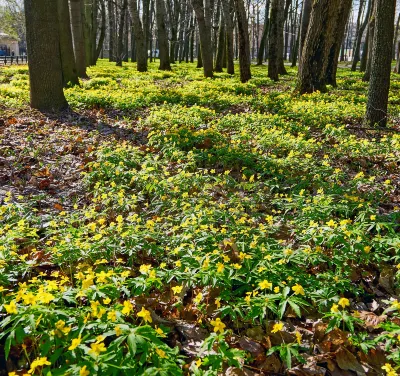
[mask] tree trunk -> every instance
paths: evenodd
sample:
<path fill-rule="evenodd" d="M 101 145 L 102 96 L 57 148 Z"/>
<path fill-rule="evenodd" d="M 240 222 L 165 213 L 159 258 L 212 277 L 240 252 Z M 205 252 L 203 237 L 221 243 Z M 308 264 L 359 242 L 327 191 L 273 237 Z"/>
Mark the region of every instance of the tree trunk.
<path fill-rule="evenodd" d="M 271 7 L 271 18 L 270 22 L 269 43 L 269 50 L 268 73 L 268 77 L 275 81 L 279 81 L 279 73 L 280 69 L 279 65 L 282 58 L 283 60 L 283 44 L 282 46 L 283 38 L 283 31 L 282 27 L 284 20 L 284 10 L 285 0 L 272 0 Z"/>
<path fill-rule="evenodd" d="M 227 73 L 233 75 L 234 73 L 234 53 L 233 46 L 234 48 L 233 37 L 234 27 L 233 23 L 232 10 L 232 5 L 230 1 L 222 0 L 223 13 L 225 22 L 226 30 L 226 53 L 227 69 Z"/>
<path fill-rule="evenodd" d="M 300 45 L 299 56 L 301 60 L 301 58 L 303 49 L 305 42 L 310 20 L 312 8 L 312 0 L 303 0 L 303 6 L 301 23 L 300 40 Z"/>
<path fill-rule="evenodd" d="M 337 20 L 333 34 L 333 44 L 330 50 L 328 59 L 328 65 L 326 71 L 326 77 L 325 75 L 326 84 L 331 85 L 335 87 L 337 86 L 336 77 L 338 65 L 338 61 L 341 45 L 345 35 L 345 31 L 348 20 L 351 12 L 352 0 L 342 0 L 338 10 L 337 16 Z"/>
<path fill-rule="evenodd" d="M 354 51 L 354 56 L 351 69 L 352 71 L 356 71 L 357 65 L 360 60 L 360 54 L 361 44 L 364 32 L 368 24 L 368 21 L 370 16 L 372 0 L 368 0 L 368 4 L 366 13 L 365 18 L 358 31 L 356 38 L 355 46 Z"/>
<path fill-rule="evenodd" d="M 338 18 L 338 11 L 340 8 L 341 0 L 320 0 L 313 3 L 309 26 L 299 67 L 297 89 L 301 94 L 310 93 L 317 90 L 322 91 L 326 91 L 326 86 L 325 77 L 331 48 L 334 42 L 334 32 Z"/>
<path fill-rule="evenodd" d="M 369 28 L 367 28 L 367 32 L 365 41 L 364 43 L 363 50 L 360 62 L 360 72 L 365 72 L 366 70 L 367 62 L 369 51 L 369 39 L 370 41 L 369 34 Z"/>
<path fill-rule="evenodd" d="M 219 31 L 218 38 L 218 42 L 215 67 L 215 72 L 221 72 L 224 70 L 222 69 L 223 63 L 223 58 L 225 47 L 225 35 L 226 35 L 225 31 L 225 27 L 223 17 L 221 17 Z"/>
<path fill-rule="evenodd" d="M 202 61 L 203 65 L 204 77 L 213 77 L 213 55 L 212 51 L 211 28 L 211 22 L 210 5 L 209 0 L 204 0 L 205 4 L 203 4 L 203 0 L 192 0 L 192 5 L 195 12 L 199 30 L 200 45 Z"/>
<path fill-rule="evenodd" d="M 370 126 L 386 126 L 387 122 L 388 99 L 389 93 L 393 43 L 396 0 L 376 0 L 375 26 L 374 41 L 373 45 L 370 84 L 368 98 L 366 116 L 366 123 Z"/>
<path fill-rule="evenodd" d="M 368 52 L 367 56 L 365 73 L 363 77 L 363 81 L 367 82 L 370 80 L 371 68 L 372 58 L 372 54 L 374 47 L 374 40 L 375 26 L 376 10 L 377 0 L 373 0 L 371 17 L 370 17 L 368 29 L 369 29 L 368 38 Z"/>
<path fill-rule="evenodd" d="M 147 49 L 145 37 L 136 2 L 136 0 L 129 0 L 129 5 L 131 17 L 133 31 L 135 39 L 136 48 L 137 70 L 140 72 L 147 72 Z"/>
<path fill-rule="evenodd" d="M 108 8 L 109 28 L 109 60 L 110 62 L 115 61 L 115 34 L 116 34 L 115 30 L 116 26 L 115 17 L 115 12 L 114 1 L 112 0 L 108 0 Z"/>
<path fill-rule="evenodd" d="M 397 54 L 396 65 L 394 71 L 394 73 L 400 73 L 400 42 L 399 40 L 397 47 Z"/>
<path fill-rule="evenodd" d="M 79 81 L 76 68 L 75 59 L 73 48 L 71 27 L 70 22 L 69 7 L 68 0 L 58 0 L 57 4 L 59 27 L 60 47 L 63 81 L 64 86 L 68 86 L 79 85 Z"/>
<path fill-rule="evenodd" d="M 96 49 L 96 53 L 95 58 L 94 65 L 96 64 L 101 52 L 102 50 L 103 52 L 103 47 L 106 31 L 106 15 L 105 0 L 100 0 L 102 21 L 101 26 L 99 40 Z"/>
<path fill-rule="evenodd" d="M 124 35 L 125 23 L 126 15 L 125 15 L 127 8 L 127 0 L 123 0 L 122 7 L 120 13 L 120 18 L 118 34 L 117 56 L 116 57 L 116 66 L 122 66 L 122 62 L 124 58 Z"/>
<path fill-rule="evenodd" d="M 156 15 L 157 31 L 159 50 L 159 55 L 160 61 L 159 70 L 171 70 L 169 54 L 168 53 L 168 41 L 165 20 L 166 13 L 165 10 L 164 0 L 156 0 Z"/>
<path fill-rule="evenodd" d="M 238 31 L 239 39 L 239 57 L 240 75 L 240 79 L 243 83 L 248 81 L 251 77 L 251 72 L 250 67 L 251 63 L 250 56 L 250 45 L 248 29 L 248 23 L 245 9 L 243 0 L 234 0 L 236 13 Z"/>
<path fill-rule="evenodd" d="M 123 46 L 124 54 L 123 61 L 125 62 L 129 62 L 129 38 L 130 22 L 130 18 L 127 9 L 125 9 L 125 20 L 124 35 L 124 39 Z"/>
<path fill-rule="evenodd" d="M 86 69 L 86 55 L 84 38 L 83 31 L 82 8 L 81 0 L 70 0 L 70 8 L 71 28 L 73 40 L 74 52 L 78 77 L 83 78 L 87 78 Z"/>
<path fill-rule="evenodd" d="M 392 59 L 395 60 L 396 58 L 396 50 L 398 35 L 400 23 L 400 13 L 399 13 L 396 24 L 395 32 L 394 36 L 393 47 L 393 55 Z"/>
<path fill-rule="evenodd" d="M 264 24 L 263 31 L 261 39 L 257 57 L 257 65 L 262 65 L 263 63 L 265 48 L 268 36 L 269 26 L 269 18 L 270 0 L 266 0 L 265 11 Z"/>
<path fill-rule="evenodd" d="M 287 73 L 284 63 L 284 57 L 285 35 L 284 31 L 285 27 L 285 23 L 287 19 L 290 5 L 291 4 L 291 0 L 286 0 L 285 6 L 283 11 L 283 15 L 280 13 L 278 18 L 279 24 L 278 23 L 279 29 L 279 34 L 278 34 L 280 39 L 278 43 L 278 73 L 281 75 L 286 75 Z"/>
<path fill-rule="evenodd" d="M 60 110 L 66 108 L 68 105 L 63 92 L 63 81 L 61 59 L 59 32 L 59 26 L 57 14 L 57 2 L 53 0 L 24 0 L 27 40 L 27 48 L 29 59 L 30 95 L 30 101 L 31 107 L 44 111 L 49 110 Z"/>

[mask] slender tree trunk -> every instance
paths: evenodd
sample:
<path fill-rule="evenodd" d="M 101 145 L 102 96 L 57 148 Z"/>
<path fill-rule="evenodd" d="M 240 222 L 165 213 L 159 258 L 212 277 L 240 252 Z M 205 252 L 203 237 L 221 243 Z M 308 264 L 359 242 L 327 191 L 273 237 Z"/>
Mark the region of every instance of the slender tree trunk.
<path fill-rule="evenodd" d="M 164 0 L 156 0 L 156 15 L 157 31 L 159 47 L 159 55 L 160 61 L 159 70 L 171 70 L 170 59 L 168 53 L 168 41 L 165 20 L 166 15 L 165 8 Z"/>
<path fill-rule="evenodd" d="M 195 38 L 195 25 L 193 17 L 192 16 L 193 23 L 191 28 L 190 43 L 190 62 L 193 63 L 194 63 L 194 48 L 195 42 L 194 44 Z"/>
<path fill-rule="evenodd" d="M 278 73 L 281 75 L 286 75 L 287 73 L 284 63 L 284 57 L 285 35 L 285 24 L 287 20 L 290 6 L 291 4 L 291 0 L 286 0 L 286 2 L 284 8 L 283 15 L 279 13 L 279 35 L 280 39 L 278 45 L 279 52 L 278 53 Z"/>
<path fill-rule="evenodd" d="M 305 42 L 308 29 L 311 15 L 312 7 L 312 0 L 303 0 L 303 6 L 301 22 L 300 41 L 300 45 L 299 56 L 301 60 L 301 58 L 303 49 Z"/>
<path fill-rule="evenodd" d="M 284 10 L 285 0 L 272 0 L 271 7 L 271 14 L 269 38 L 269 50 L 268 73 L 268 77 L 275 81 L 279 81 L 279 65 L 282 58 L 283 50 L 281 33 L 283 33 L 282 26 L 284 19 Z"/>
<path fill-rule="evenodd" d="M 211 28 L 211 23 L 210 4 L 209 0 L 200 0 L 192 0 L 192 5 L 195 12 L 199 30 L 200 43 L 201 55 L 203 65 L 204 77 L 213 77 L 213 56 L 212 51 Z"/>
<path fill-rule="evenodd" d="M 248 25 L 246 13 L 243 0 L 234 0 L 236 13 L 238 31 L 239 39 L 239 56 L 240 76 L 241 82 L 247 82 L 251 77 L 251 72 L 250 67 L 251 63 L 250 56 L 250 45 L 248 29 Z"/>
<path fill-rule="evenodd" d="M 390 80 L 392 57 L 396 0 L 376 0 L 375 27 L 374 39 L 372 55 L 371 73 L 366 115 L 366 123 L 370 126 L 386 126 L 387 122 L 388 96 L 389 96 Z"/>
<path fill-rule="evenodd" d="M 74 52 L 76 62 L 76 66 L 78 77 L 83 78 L 87 78 L 86 69 L 86 54 L 84 37 L 83 32 L 82 7 L 81 0 L 70 0 L 70 8 L 71 28 L 73 40 Z"/>
<path fill-rule="evenodd" d="M 360 54 L 361 44 L 364 32 L 368 24 L 368 19 L 369 21 L 371 6 L 372 0 L 368 0 L 368 4 L 365 16 L 365 18 L 362 24 L 361 24 L 357 34 L 356 39 L 354 51 L 354 55 L 351 69 L 352 71 L 356 71 L 357 65 L 360 60 Z"/>
<path fill-rule="evenodd" d="M 133 31 L 133 28 L 131 24 L 131 62 L 136 62 L 136 48 L 135 39 Z"/>
<path fill-rule="evenodd" d="M 225 35 L 226 35 L 224 22 L 223 17 L 221 17 L 219 31 L 218 38 L 218 42 L 215 67 L 215 72 L 221 72 L 223 71 L 222 66 L 223 68 L 223 58 L 225 47 Z"/>
<path fill-rule="evenodd" d="M 338 21 L 338 11 L 340 8 L 341 0 L 320 0 L 313 3 L 309 26 L 304 46 L 299 69 L 297 89 L 301 94 L 310 93 L 317 90 L 322 91 L 326 91 L 326 71 L 328 64 L 331 48 L 334 43 L 335 28 Z"/>
<path fill-rule="evenodd" d="M 394 71 L 394 73 L 400 73 L 400 42 L 399 40 L 397 47 L 397 54 L 396 65 Z"/>
<path fill-rule="evenodd" d="M 136 0 L 130 0 L 129 5 L 131 17 L 133 31 L 135 39 L 136 48 L 137 70 L 140 72 L 147 72 L 147 48 L 146 41 L 145 37 L 136 2 Z"/>
<path fill-rule="evenodd" d="M 120 14 L 120 18 L 118 34 L 118 42 L 117 53 L 116 66 L 122 66 L 122 64 L 124 57 L 124 35 L 125 23 L 127 7 L 127 0 L 123 0 L 122 6 Z"/>
<path fill-rule="evenodd" d="M 222 0 L 223 13 L 225 22 L 226 30 L 226 55 L 227 69 L 227 73 L 233 75 L 234 73 L 234 43 L 233 39 L 234 27 L 232 13 L 232 3 L 229 1 Z"/>
<path fill-rule="evenodd" d="M 365 73 L 363 77 L 363 81 L 368 82 L 370 79 L 371 69 L 372 57 L 372 53 L 374 48 L 374 44 L 375 38 L 374 39 L 375 27 L 375 22 L 377 9 L 376 8 L 377 4 L 377 0 L 373 0 L 372 11 L 370 19 L 368 29 L 369 27 L 368 42 L 368 52 L 366 66 Z"/>
<path fill-rule="evenodd" d="M 299 22 L 298 25 L 297 35 L 295 40 L 296 40 L 294 47 L 294 50 L 292 56 L 292 67 L 296 67 L 297 65 L 297 61 L 300 48 L 300 40 L 301 26 L 301 22 Z M 303 8 L 299 19 L 300 21 L 302 18 L 302 16 Z"/>
<path fill-rule="evenodd" d="M 263 63 L 264 56 L 266 43 L 267 42 L 269 27 L 269 18 L 270 0 L 266 0 L 265 11 L 264 24 L 263 31 L 261 39 L 257 57 L 257 65 L 262 65 Z"/>
<path fill-rule="evenodd" d="M 106 31 L 106 15 L 105 0 L 100 0 L 101 14 L 102 19 L 100 32 L 99 39 L 96 49 L 95 59 L 94 61 L 94 65 L 96 64 L 101 52 L 102 50 L 103 52 L 103 47 Z"/>
<path fill-rule="evenodd" d="M 400 13 L 399 13 L 396 24 L 395 32 L 394 36 L 393 47 L 393 55 L 392 59 L 395 60 L 396 58 L 396 49 L 398 36 L 400 23 Z"/>
<path fill-rule="evenodd" d="M 326 77 L 325 75 L 326 84 L 331 85 L 335 87 L 337 86 L 336 77 L 338 65 L 338 61 L 341 45 L 341 43 L 345 36 L 345 31 L 346 25 L 349 19 L 352 4 L 352 0 L 342 0 L 337 15 L 337 20 L 333 34 L 333 44 L 330 50 L 328 59 L 328 65 L 326 71 Z"/>
<path fill-rule="evenodd" d="M 30 95 L 30 101 L 31 107 L 44 111 L 49 110 L 60 110 L 66 108 L 68 105 L 63 92 L 63 84 L 59 32 L 59 25 L 57 13 L 57 2 L 53 0 L 24 0 L 24 4 L 27 36 L 27 48 L 29 59 Z"/>
<path fill-rule="evenodd" d="M 74 53 L 73 48 L 72 36 L 70 20 L 69 7 L 68 0 L 57 0 L 57 5 L 59 26 L 60 48 L 62 68 L 63 80 L 64 86 L 75 85 L 79 85 L 79 81 L 77 73 Z"/>
<path fill-rule="evenodd" d="M 197 46 L 197 68 L 203 68 L 202 54 L 200 44 L 198 41 Z"/>
<path fill-rule="evenodd" d="M 114 0 L 108 0 L 108 8 L 109 30 L 109 61 L 111 62 L 115 61 L 115 34 L 116 34 L 115 30 L 116 26 L 115 17 L 115 13 Z"/>
<path fill-rule="evenodd" d="M 370 31 L 368 27 L 366 37 L 363 48 L 363 50 L 360 62 L 360 72 L 365 72 L 366 70 L 367 63 L 369 51 L 369 43 L 370 39 L 369 35 Z"/>

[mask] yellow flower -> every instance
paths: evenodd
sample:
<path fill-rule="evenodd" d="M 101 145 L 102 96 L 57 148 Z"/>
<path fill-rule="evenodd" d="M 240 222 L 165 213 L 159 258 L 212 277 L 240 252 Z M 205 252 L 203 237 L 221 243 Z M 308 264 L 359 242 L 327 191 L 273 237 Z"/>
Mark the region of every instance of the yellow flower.
<path fill-rule="evenodd" d="M 343 308 L 345 308 L 345 307 L 350 305 L 350 303 L 348 299 L 346 298 L 340 298 L 338 304 L 339 305 Z"/>
<path fill-rule="evenodd" d="M 71 351 L 74 350 L 80 345 L 81 341 L 81 336 L 80 336 L 77 338 L 72 339 L 72 342 L 69 348 L 67 349 Z"/>
<path fill-rule="evenodd" d="M 107 305 L 111 302 L 111 299 L 107 297 L 107 298 L 104 299 L 103 302 L 106 306 Z"/>
<path fill-rule="evenodd" d="M 36 301 L 36 298 L 34 294 L 30 292 L 28 292 L 28 293 L 22 296 L 23 301 L 24 299 L 24 304 L 29 305 L 34 305 Z"/>
<path fill-rule="evenodd" d="M 236 263 L 232 265 L 234 268 L 238 270 L 242 268 L 242 266 L 240 264 Z"/>
<path fill-rule="evenodd" d="M 279 293 L 280 289 L 279 285 L 278 287 L 277 285 L 275 288 L 274 286 L 274 291 L 275 293 Z"/>
<path fill-rule="evenodd" d="M 89 350 L 89 354 L 96 356 L 100 355 L 101 352 L 105 352 L 107 350 L 103 342 L 99 343 L 96 342 L 91 344 L 91 350 Z"/>
<path fill-rule="evenodd" d="M 220 302 L 221 298 L 216 298 L 215 300 L 215 304 L 216 304 L 218 310 L 221 306 L 221 303 Z"/>
<path fill-rule="evenodd" d="M 385 365 L 381 367 L 385 372 L 386 370 L 386 375 L 389 376 L 397 376 L 397 373 L 390 363 L 385 363 Z"/>
<path fill-rule="evenodd" d="M 172 290 L 174 293 L 176 295 L 180 293 L 181 293 L 181 292 L 183 288 L 182 286 L 174 286 L 176 287 L 172 287 Z"/>
<path fill-rule="evenodd" d="M 399 303 L 397 299 L 393 301 L 391 305 L 391 307 L 396 309 L 400 310 L 400 301 Z"/>
<path fill-rule="evenodd" d="M 180 260 L 179 260 L 175 262 L 175 264 L 177 267 L 181 267 L 182 264 Z"/>
<path fill-rule="evenodd" d="M 156 328 L 156 330 L 155 330 L 158 335 L 163 338 L 166 338 L 166 335 L 161 328 Z"/>
<path fill-rule="evenodd" d="M 16 307 L 16 303 L 14 300 L 9 303 L 11 304 L 4 304 L 4 308 L 5 308 L 7 313 L 10 314 L 17 314 L 18 312 L 17 305 Z"/>
<path fill-rule="evenodd" d="M 156 352 L 160 357 L 161 358 L 166 358 L 166 354 L 165 351 L 161 350 L 163 349 L 156 348 Z"/>
<path fill-rule="evenodd" d="M 271 332 L 272 333 L 276 333 L 282 330 L 284 326 L 285 325 L 281 322 L 274 324 L 273 328 Z"/>
<path fill-rule="evenodd" d="M 214 328 L 214 332 L 218 333 L 217 332 L 219 331 L 221 333 L 225 330 L 223 329 L 227 326 L 219 319 L 221 318 L 215 318 L 217 319 L 210 322 L 211 324 Z"/>
<path fill-rule="evenodd" d="M 217 273 L 222 273 L 225 267 L 224 264 L 219 262 L 218 264 L 217 262 Z"/>
<path fill-rule="evenodd" d="M 153 267 L 149 264 L 143 264 L 145 265 L 141 265 L 139 269 L 140 273 L 145 274 L 147 274 L 150 270 Z"/>
<path fill-rule="evenodd" d="M 333 304 L 331 308 L 331 312 L 334 313 L 338 313 L 339 311 L 338 307 L 340 307 L 336 304 Z"/>
<path fill-rule="evenodd" d="M 41 358 L 37 358 L 33 361 L 32 361 L 30 369 L 28 372 L 29 374 L 33 374 L 35 371 L 37 367 L 39 367 L 47 365 L 51 365 L 51 361 L 50 363 L 47 359 L 47 357 L 39 357 Z"/>
<path fill-rule="evenodd" d="M 123 304 L 124 308 L 122 310 L 122 314 L 127 315 L 133 310 L 133 306 L 131 302 L 127 300 L 126 302 L 125 300 Z"/>
<path fill-rule="evenodd" d="M 305 294 L 304 290 L 302 286 L 298 284 L 297 284 L 293 286 L 292 289 L 294 291 L 295 295 L 300 295 L 298 294 L 304 295 L 305 295 Z"/>
<path fill-rule="evenodd" d="M 90 374 L 90 372 L 86 369 L 86 365 L 82 367 L 79 372 L 79 376 L 89 376 Z"/>
<path fill-rule="evenodd" d="M 152 322 L 152 319 L 150 311 L 146 310 L 143 306 L 141 310 L 141 311 L 137 313 L 138 318 L 139 317 L 142 317 L 145 322 Z"/>
<path fill-rule="evenodd" d="M 263 281 L 259 283 L 259 287 L 262 289 L 271 289 L 272 287 L 272 283 L 268 282 L 267 280 L 263 280 Z"/>
<path fill-rule="evenodd" d="M 122 331 L 119 325 L 116 325 L 114 329 L 117 336 L 120 336 L 122 333 Z"/>
<path fill-rule="evenodd" d="M 109 311 L 107 314 L 107 319 L 113 322 L 115 322 L 117 319 L 117 315 L 115 310 L 111 310 L 113 311 Z"/>
<path fill-rule="evenodd" d="M 300 344 L 301 344 L 302 337 L 301 333 L 300 333 L 296 331 L 295 334 L 297 343 Z"/>
<path fill-rule="evenodd" d="M 201 301 L 203 297 L 203 294 L 201 292 L 194 298 L 194 302 L 197 304 L 199 304 Z"/>
<path fill-rule="evenodd" d="M 376 219 L 376 215 L 371 215 L 370 218 L 371 221 L 375 221 Z"/>

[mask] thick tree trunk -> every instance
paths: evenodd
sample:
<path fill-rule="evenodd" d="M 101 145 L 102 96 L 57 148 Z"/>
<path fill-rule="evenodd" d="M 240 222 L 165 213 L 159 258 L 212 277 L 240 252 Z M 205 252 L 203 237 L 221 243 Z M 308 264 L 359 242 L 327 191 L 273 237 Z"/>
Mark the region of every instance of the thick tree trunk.
<path fill-rule="evenodd" d="M 251 72 L 250 67 L 251 63 L 250 56 L 250 45 L 248 29 L 248 25 L 246 13 L 243 0 L 234 0 L 236 13 L 238 31 L 239 39 L 239 57 L 240 75 L 240 79 L 243 83 L 248 81 L 251 77 Z"/>
<path fill-rule="evenodd" d="M 136 0 L 129 0 L 129 6 L 131 17 L 133 31 L 135 39 L 136 48 L 137 70 L 140 72 L 147 72 L 147 47 L 145 37 L 136 2 Z"/>
<path fill-rule="evenodd" d="M 372 0 L 368 0 L 368 4 L 365 16 L 365 18 L 358 31 L 356 38 L 355 46 L 354 51 L 354 56 L 351 69 L 352 71 L 356 71 L 357 65 L 360 60 L 360 54 L 361 44 L 364 32 L 368 24 L 368 21 L 370 16 Z"/>
<path fill-rule="evenodd" d="M 120 17 L 118 35 L 117 53 L 116 60 L 116 66 L 122 66 L 125 51 L 124 50 L 124 32 L 126 15 L 125 14 L 127 10 L 127 0 L 123 0 L 122 7 L 120 13 Z"/>
<path fill-rule="evenodd" d="M 215 68 L 215 72 L 221 72 L 223 71 L 222 66 L 223 68 L 223 58 L 225 47 L 225 35 L 226 35 L 225 31 L 225 27 L 223 17 L 221 17 L 221 18 L 218 37 L 218 43 L 216 57 Z"/>
<path fill-rule="evenodd" d="M 79 77 L 83 78 L 87 78 L 86 69 L 86 54 L 84 37 L 83 32 L 82 7 L 81 0 L 70 0 L 70 8 L 71 28 L 73 40 L 74 52 L 76 62 L 76 66 L 77 72 Z"/>
<path fill-rule="evenodd" d="M 310 93 L 317 90 L 322 91 L 326 91 L 326 86 L 325 77 L 329 59 L 329 55 L 331 48 L 334 43 L 334 31 L 338 21 L 337 16 L 340 8 L 341 0 L 320 0 L 313 3 L 309 26 L 302 54 L 301 61 L 299 68 L 297 89 L 301 94 Z"/>
<path fill-rule="evenodd" d="M 165 20 L 166 15 L 165 8 L 164 0 L 156 0 L 156 17 L 157 29 L 159 52 L 160 63 L 159 68 L 161 70 L 171 70 L 169 54 L 168 53 L 168 41 Z"/>
<path fill-rule="evenodd" d="M 24 0 L 24 4 L 27 36 L 27 48 L 29 59 L 30 95 L 30 101 L 31 107 L 44 111 L 49 110 L 60 110 L 66 108 L 68 105 L 63 92 L 63 84 L 59 32 L 59 26 L 57 12 L 57 2 L 53 0 Z"/>
<path fill-rule="evenodd" d="M 271 9 L 271 14 L 269 38 L 269 50 L 268 73 L 268 77 L 275 81 L 279 81 L 280 62 L 283 57 L 283 44 L 282 46 L 283 38 L 283 31 L 282 27 L 284 20 L 284 12 L 285 0 L 272 0 Z"/>
<path fill-rule="evenodd" d="M 226 30 L 226 53 L 227 69 L 227 73 L 233 75 L 234 73 L 234 42 L 233 38 L 234 28 L 232 13 L 232 3 L 229 1 L 222 0 L 223 13 L 225 22 Z"/>
<path fill-rule="evenodd" d="M 77 73 L 74 53 L 73 48 L 72 35 L 70 21 L 69 7 L 68 0 L 57 0 L 57 5 L 59 26 L 60 48 L 62 67 L 63 80 L 64 86 L 79 85 L 79 81 Z"/>
<path fill-rule="evenodd" d="M 287 73 L 284 63 L 284 57 L 285 35 L 285 24 L 288 17 L 289 9 L 291 4 L 291 0 L 286 0 L 283 12 L 283 15 L 279 13 L 279 34 L 278 34 L 280 39 L 278 45 L 279 52 L 278 53 L 278 73 L 281 75 L 286 75 Z"/>
<path fill-rule="evenodd" d="M 371 68 L 372 58 L 372 54 L 374 47 L 374 43 L 375 25 L 377 0 L 373 0 L 371 17 L 370 17 L 368 29 L 369 33 L 368 34 L 368 52 L 367 56 L 365 73 L 363 77 L 363 81 L 367 82 L 370 80 Z"/>
<path fill-rule="evenodd" d="M 312 0 L 304 0 L 303 2 L 303 6 L 301 22 L 300 41 L 300 45 L 299 56 L 301 60 L 301 58 L 303 49 L 305 42 L 310 20 L 312 8 Z"/>
<path fill-rule="evenodd" d="M 376 0 L 375 26 L 374 41 L 373 45 L 370 84 L 368 98 L 366 116 L 366 123 L 370 126 L 386 126 L 387 122 L 388 97 L 389 93 L 393 43 L 396 0 Z"/>
<path fill-rule="evenodd" d="M 338 65 L 338 60 L 340 52 L 341 44 L 344 39 L 346 26 L 351 12 L 352 0 L 342 0 L 337 15 L 337 20 L 333 34 L 333 44 L 330 50 L 328 60 L 328 65 L 326 71 L 326 77 L 325 75 L 326 84 L 331 85 L 335 87 L 337 86 L 336 77 Z"/>
<path fill-rule="evenodd" d="M 115 40 L 116 30 L 115 13 L 114 0 L 108 0 L 108 8 L 109 30 L 109 60 L 110 62 L 115 61 L 115 57 L 116 53 L 115 48 Z"/>
<path fill-rule="evenodd" d="M 267 41 L 269 28 L 269 18 L 270 0 L 266 0 L 265 11 L 264 24 L 263 31 L 261 39 L 257 57 L 257 65 L 261 65 L 263 64 L 265 49 Z"/>
<path fill-rule="evenodd" d="M 200 45 L 202 61 L 203 65 L 204 77 L 213 77 L 213 55 L 212 51 L 211 28 L 211 23 L 210 4 L 209 0 L 200 0 L 192 0 L 192 5 L 195 12 L 199 30 Z"/>

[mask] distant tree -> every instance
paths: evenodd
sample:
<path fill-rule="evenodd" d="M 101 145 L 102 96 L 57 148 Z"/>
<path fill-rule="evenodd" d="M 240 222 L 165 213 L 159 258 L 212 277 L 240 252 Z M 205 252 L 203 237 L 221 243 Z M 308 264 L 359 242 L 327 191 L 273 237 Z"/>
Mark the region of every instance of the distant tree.
<path fill-rule="evenodd" d="M 222 72 L 223 70 L 223 61 L 225 45 L 225 41 L 226 37 L 224 17 L 221 15 L 219 24 L 217 50 L 215 62 L 215 72 Z"/>
<path fill-rule="evenodd" d="M 356 37 L 356 39 L 354 51 L 354 58 L 352 64 L 351 70 L 356 72 L 357 65 L 361 58 L 360 56 L 361 44 L 364 33 L 367 26 L 371 8 L 372 0 L 367 0 L 368 4 L 367 9 L 365 13 L 365 18 L 358 30 Z"/>
<path fill-rule="evenodd" d="M 239 58 L 240 74 L 240 78 L 241 82 L 247 82 L 251 77 L 251 72 L 250 67 L 251 63 L 250 58 L 250 45 L 248 29 L 248 24 L 246 12 L 243 0 L 234 0 L 236 13 L 238 33 L 239 39 Z"/>
<path fill-rule="evenodd" d="M 66 108 L 68 105 L 63 92 L 63 82 L 58 19 L 57 2 L 53 0 L 24 0 L 27 36 L 27 46 L 29 58 L 30 100 L 31 107 L 44 111 L 49 110 L 60 110 Z"/>
<path fill-rule="evenodd" d="M 233 15 L 233 4 L 231 0 L 222 0 L 222 5 L 223 13 L 226 29 L 226 51 L 227 69 L 227 73 L 233 75 L 234 73 L 234 45 L 233 40 L 234 42 L 233 34 L 234 30 Z"/>
<path fill-rule="evenodd" d="M 269 21 L 270 1 L 271 0 L 266 0 L 265 9 L 264 21 L 264 25 L 261 39 L 257 57 L 257 65 L 262 65 L 263 63 L 266 46 L 268 41 Z"/>
<path fill-rule="evenodd" d="M 136 0 L 129 0 L 129 5 L 133 31 L 135 40 L 136 51 L 137 69 L 139 72 L 143 72 L 147 71 L 147 54 L 148 56 L 146 40 L 144 30 L 140 18 Z"/>
<path fill-rule="evenodd" d="M 86 69 L 86 53 L 84 37 L 83 28 L 82 10 L 83 6 L 82 0 L 70 0 L 70 10 L 71 26 L 73 41 L 75 59 L 77 72 L 79 77 L 83 78 L 87 78 Z"/>
<path fill-rule="evenodd" d="M 160 61 L 159 70 L 171 70 L 169 54 L 168 38 L 165 19 L 166 15 L 165 6 L 164 0 L 156 0 L 156 17 L 157 29 L 159 52 L 159 57 Z"/>
<path fill-rule="evenodd" d="M 118 32 L 117 45 L 116 62 L 116 66 L 122 66 L 122 62 L 124 58 L 125 51 L 124 44 L 124 33 L 126 17 L 127 7 L 127 0 L 123 0 L 122 5 L 120 11 L 120 18 Z"/>
<path fill-rule="evenodd" d="M 284 13 L 285 4 L 285 0 L 272 0 L 271 6 L 269 40 L 269 49 L 268 72 L 268 77 L 275 81 L 279 81 L 279 65 L 282 58 L 283 52 L 283 45 L 281 45 L 283 41 L 280 34 L 283 33 Z"/>
<path fill-rule="evenodd" d="M 300 42 L 299 53 L 300 59 L 302 55 L 302 52 L 306 38 L 307 33 L 309 25 L 312 7 L 312 0 L 304 0 L 303 3 L 302 16 L 301 21 Z"/>
<path fill-rule="evenodd" d="M 377 125 L 382 126 L 386 126 L 387 122 L 387 116 L 388 100 L 390 85 L 390 80 L 393 44 L 396 0 L 376 0 L 375 27 L 372 54 L 370 83 L 367 106 L 366 117 L 366 123 L 371 126 Z"/>

